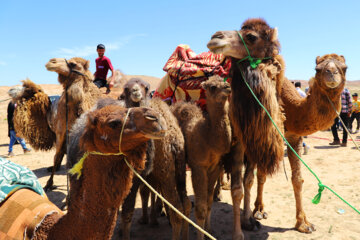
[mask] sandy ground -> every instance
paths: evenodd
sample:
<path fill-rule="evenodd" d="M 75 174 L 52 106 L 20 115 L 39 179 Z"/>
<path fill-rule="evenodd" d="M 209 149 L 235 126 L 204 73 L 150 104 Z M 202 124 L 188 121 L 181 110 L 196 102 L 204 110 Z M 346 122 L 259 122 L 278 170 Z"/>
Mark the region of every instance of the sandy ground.
<path fill-rule="evenodd" d="M 261 221 L 262 227 L 259 231 L 252 232 L 244 231 L 246 239 L 360 239 L 360 215 L 354 211 L 328 190 L 324 190 L 320 204 L 315 205 L 310 202 L 318 191 L 317 179 L 303 166 L 302 171 L 304 180 L 303 191 L 303 204 L 308 220 L 316 225 L 317 231 L 311 234 L 298 233 L 294 228 L 295 222 L 295 203 L 291 181 L 291 172 L 288 160 L 284 156 L 284 162 L 289 181 L 281 168 L 277 174 L 267 180 L 264 193 L 265 206 L 270 218 Z M 303 160 L 309 165 L 318 176 L 322 182 L 330 187 L 356 208 L 360 210 L 360 152 L 356 150 L 352 142 L 348 141 L 348 147 L 331 146 L 327 144 L 333 139 L 330 131 L 316 132 L 304 140 L 311 147 L 308 155 L 303 156 Z M 212 211 L 212 235 L 218 239 L 231 239 L 233 217 L 230 191 L 222 191 L 222 201 L 214 203 Z M 24 155 L 20 145 L 15 145 L 14 150 L 15 156 L 10 160 L 28 167 L 37 175 L 43 187 L 50 175 L 45 169 L 53 163 L 54 150 L 46 152 L 34 152 Z M 171 238 L 171 228 L 165 216 L 159 218 L 160 225 L 154 228 L 147 225 L 141 225 L 136 222 L 141 216 L 140 201 L 138 197 L 131 233 L 132 239 L 155 239 L 159 240 Z M 56 174 L 54 182 L 58 189 L 52 192 L 48 193 L 48 197 L 59 207 L 64 203 L 66 194 L 65 159 L 61 171 Z M 9 139 L 7 135 L 7 129 L 6 112 L 8 101 L 1 101 L 0 107 L 0 157 L 7 157 Z M 43 85 L 45 92 L 51 95 L 60 93 L 62 88 L 57 85 Z M 190 172 L 187 172 L 188 195 L 193 202 L 194 197 L 190 177 Z M 0 87 L 0 100 L 8 98 L 6 92 L 10 87 Z M 113 239 L 120 239 L 118 223 L 114 233 Z M 190 239 L 195 239 L 196 233 L 194 228 L 190 226 Z M 252 190 L 252 202 L 255 198 L 256 182 Z M 356 141 L 360 145 L 360 134 L 355 134 Z M 194 214 L 192 210 L 190 219 L 194 219 Z"/>

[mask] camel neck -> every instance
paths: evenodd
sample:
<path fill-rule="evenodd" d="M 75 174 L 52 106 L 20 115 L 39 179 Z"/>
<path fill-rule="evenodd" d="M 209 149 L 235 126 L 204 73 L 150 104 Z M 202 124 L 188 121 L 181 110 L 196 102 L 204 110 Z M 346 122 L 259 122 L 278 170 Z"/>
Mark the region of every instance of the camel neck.
<path fill-rule="evenodd" d="M 50 232 L 49 239 L 63 239 L 64 235 L 69 239 L 110 239 L 114 228 L 119 208 L 122 201 L 130 189 L 132 178 L 132 174 L 126 165 L 121 156 L 101 156 L 89 155 L 84 164 L 81 178 L 71 182 L 70 203 L 68 213 L 58 221 Z"/>

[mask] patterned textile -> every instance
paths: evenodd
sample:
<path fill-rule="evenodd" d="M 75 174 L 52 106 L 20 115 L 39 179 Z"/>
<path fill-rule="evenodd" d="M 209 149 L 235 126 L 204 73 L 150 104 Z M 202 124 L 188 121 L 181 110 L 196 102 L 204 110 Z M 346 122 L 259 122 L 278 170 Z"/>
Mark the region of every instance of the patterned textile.
<path fill-rule="evenodd" d="M 341 106 L 342 104 L 341 112 L 344 113 L 351 113 L 352 105 L 352 101 L 350 95 L 350 93 L 348 89 L 344 88 L 344 89 L 341 95 Z"/>
<path fill-rule="evenodd" d="M 33 190 L 39 194 L 45 196 L 45 194 L 37 178 L 32 171 L 27 168 L 12 162 L 3 158 L 0 158 L 0 203 L 13 193 L 19 189 L 24 188 L 28 188 Z"/>
<path fill-rule="evenodd" d="M 224 59 L 222 54 L 214 54 L 210 52 L 205 52 L 197 55 L 192 51 L 188 45 L 179 45 L 166 63 L 163 69 L 167 74 L 162 79 L 160 85 L 154 93 L 154 97 L 159 97 L 165 100 L 170 100 L 175 103 L 177 100 L 196 101 L 200 105 L 205 102 L 204 98 L 205 98 L 204 90 L 200 86 L 201 82 L 206 81 L 211 76 L 216 74 L 223 77 L 227 76 L 231 66 L 231 61 L 228 59 Z"/>
<path fill-rule="evenodd" d="M 63 215 L 63 212 L 53 204 L 45 197 L 41 196 L 37 193 L 29 189 L 24 188 L 15 192 L 0 205 L 0 240 L 18 240 L 23 239 L 28 240 L 33 239 L 34 232 L 39 224 L 41 223 L 46 216 L 56 214 L 58 219 Z"/>

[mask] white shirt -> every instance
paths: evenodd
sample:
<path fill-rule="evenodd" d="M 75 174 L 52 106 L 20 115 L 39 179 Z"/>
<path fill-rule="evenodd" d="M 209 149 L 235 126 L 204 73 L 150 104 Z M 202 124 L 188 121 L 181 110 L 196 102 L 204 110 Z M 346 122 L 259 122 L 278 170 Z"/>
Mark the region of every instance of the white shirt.
<path fill-rule="evenodd" d="M 306 97 L 306 93 L 303 91 L 298 87 L 296 87 L 296 89 L 300 95 L 300 96 L 305 98 Z"/>

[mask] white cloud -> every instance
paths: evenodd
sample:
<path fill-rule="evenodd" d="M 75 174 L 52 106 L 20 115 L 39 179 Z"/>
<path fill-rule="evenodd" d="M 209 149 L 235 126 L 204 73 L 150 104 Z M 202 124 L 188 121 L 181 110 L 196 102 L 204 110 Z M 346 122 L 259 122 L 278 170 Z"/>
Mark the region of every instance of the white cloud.
<path fill-rule="evenodd" d="M 97 54 L 96 53 L 96 43 L 95 45 L 79 47 L 69 48 L 61 48 L 53 52 L 53 54 L 57 55 L 57 57 L 63 57 L 67 58 L 76 57 L 86 57 Z M 129 43 L 132 40 L 138 37 L 143 37 L 147 35 L 143 34 L 137 34 L 135 35 L 130 35 L 122 37 L 119 41 L 111 42 L 106 42 L 102 43 L 106 46 L 106 50 L 107 52 L 111 51 L 115 51 L 118 50 Z"/>
<path fill-rule="evenodd" d="M 3 61 L 0 60 L 0 66 L 4 66 L 8 64 L 7 63 Z"/>

